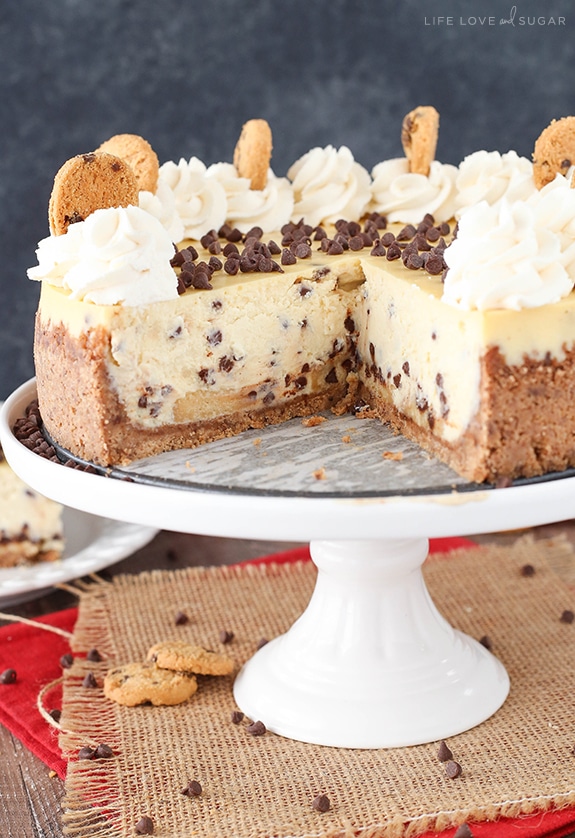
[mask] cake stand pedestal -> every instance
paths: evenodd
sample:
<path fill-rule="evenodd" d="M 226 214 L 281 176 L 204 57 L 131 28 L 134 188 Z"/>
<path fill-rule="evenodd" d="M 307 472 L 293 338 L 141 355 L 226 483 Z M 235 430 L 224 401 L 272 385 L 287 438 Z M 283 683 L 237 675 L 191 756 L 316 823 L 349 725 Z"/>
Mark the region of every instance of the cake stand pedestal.
<path fill-rule="evenodd" d="M 233 690 L 238 705 L 250 718 L 263 720 L 267 728 L 286 737 L 322 745 L 356 748 L 405 746 L 443 739 L 480 724 L 500 707 L 508 694 L 509 680 L 503 665 L 479 642 L 453 629 L 434 606 L 420 570 L 428 551 L 428 540 L 420 538 L 337 542 L 319 541 L 311 542 L 311 556 L 318 569 L 317 583 L 308 607 L 288 632 L 264 645 L 240 671 Z"/>
<path fill-rule="evenodd" d="M 506 699 L 510 683 L 503 665 L 481 644 L 451 627 L 432 603 L 421 572 L 430 537 L 456 536 L 538 526 L 575 517 L 575 475 L 563 474 L 502 489 L 471 485 L 403 439 L 375 424 L 343 416 L 304 430 L 299 420 L 186 451 L 174 452 L 110 471 L 107 477 L 65 467 L 37 456 L 16 438 L 11 429 L 37 394 L 32 380 L 13 392 L 0 411 L 0 441 L 9 464 L 32 488 L 72 508 L 131 523 L 196 534 L 282 541 L 311 541 L 311 553 L 318 570 L 317 583 L 307 609 L 286 633 L 263 646 L 238 674 L 234 691 L 237 703 L 250 718 L 262 720 L 269 729 L 287 737 L 324 745 L 357 748 L 395 747 L 440 740 L 473 727 L 492 715 Z M 392 456 L 382 463 L 382 449 Z M 342 435 L 355 443 L 342 445 Z"/>

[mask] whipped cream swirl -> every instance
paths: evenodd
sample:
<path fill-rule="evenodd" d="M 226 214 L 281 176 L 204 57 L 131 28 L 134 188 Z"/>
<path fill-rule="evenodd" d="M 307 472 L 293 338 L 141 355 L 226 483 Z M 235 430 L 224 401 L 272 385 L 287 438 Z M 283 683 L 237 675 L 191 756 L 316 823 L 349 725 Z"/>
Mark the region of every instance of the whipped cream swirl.
<path fill-rule="evenodd" d="M 139 191 L 139 207 L 157 218 L 168 233 L 172 241 L 175 243 L 181 242 L 184 238 L 185 232 L 184 225 L 177 210 L 175 196 L 172 190 L 165 181 L 159 180 L 155 194 L 148 191 Z"/>
<path fill-rule="evenodd" d="M 377 164 L 372 171 L 372 196 L 371 209 L 386 216 L 390 222 L 396 222 L 418 224 L 427 213 L 431 213 L 437 221 L 446 221 L 453 217 L 455 206 L 455 181 L 458 169 L 453 165 L 432 161 L 428 176 L 410 172 L 407 158 L 395 158 Z"/>
<path fill-rule="evenodd" d="M 177 298 L 177 278 L 169 262 L 175 252 L 172 240 L 160 222 L 153 216 L 136 206 L 97 210 L 84 220 L 71 225 L 64 235 L 46 237 L 40 242 L 37 250 L 38 266 L 28 270 L 28 278 L 35 280 L 43 280 L 69 291 L 72 299 L 82 300 L 102 305 L 118 305 L 137 306 Z"/>
<path fill-rule="evenodd" d="M 317 147 L 310 150 L 295 162 L 288 171 L 287 175 L 292 183 L 294 194 L 294 204 L 292 220 L 297 221 L 303 217 L 306 223 L 313 227 L 323 223 L 334 223 L 341 218 L 356 220 L 360 218 L 367 208 L 371 198 L 371 181 L 368 171 L 354 160 L 352 153 L 345 145 L 337 149 L 329 145 L 324 148 Z"/>
<path fill-rule="evenodd" d="M 532 164 L 527 158 L 521 157 L 514 151 L 501 154 L 496 151 L 489 152 L 482 150 L 469 155 L 460 163 L 456 179 L 456 217 L 460 217 L 466 209 L 484 201 L 492 205 L 505 198 L 510 202 L 527 199 L 536 189 L 534 181 Z"/>
<path fill-rule="evenodd" d="M 234 165 L 222 162 L 211 165 L 207 171 L 208 178 L 221 185 L 225 193 L 227 204 L 227 223 L 245 233 L 254 226 L 259 226 L 265 232 L 271 232 L 279 229 L 290 220 L 294 202 L 292 186 L 286 178 L 277 178 L 270 167 L 266 185 L 262 190 L 251 189 L 250 180 L 239 176 Z"/>
<path fill-rule="evenodd" d="M 198 240 L 206 233 L 213 229 L 217 230 L 226 222 L 227 204 L 225 189 L 218 180 L 208 176 L 205 164 L 193 156 L 188 162 L 182 157 L 177 165 L 174 161 L 165 162 L 159 169 L 159 190 L 164 183 L 171 190 L 174 196 L 176 209 L 184 229 L 184 237 Z"/>
<path fill-rule="evenodd" d="M 575 281 L 575 193 L 564 176 L 559 175 L 540 191 L 535 190 L 527 200 L 510 202 L 506 198 L 494 205 L 483 202 L 466 210 L 459 222 L 457 237 L 445 251 L 444 258 L 448 268 L 444 281 L 443 302 L 464 309 L 514 309 L 531 308 L 557 302 L 572 291 Z"/>

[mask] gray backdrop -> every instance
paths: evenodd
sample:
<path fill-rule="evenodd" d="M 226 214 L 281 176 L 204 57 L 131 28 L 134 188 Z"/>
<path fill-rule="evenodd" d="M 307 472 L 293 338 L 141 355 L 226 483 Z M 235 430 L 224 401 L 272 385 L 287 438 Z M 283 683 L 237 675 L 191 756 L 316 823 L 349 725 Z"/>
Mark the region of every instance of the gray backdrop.
<path fill-rule="evenodd" d="M 402 116 L 417 104 L 434 104 L 442 114 L 437 159 L 456 164 L 467 154 L 482 147 L 530 155 L 536 137 L 552 118 L 575 113 L 575 6 L 571 0 L 518 0 L 517 4 L 499 0 L 253 0 L 0 0 L 0 261 L 0 400 L 33 374 L 32 345 L 33 321 L 39 287 L 26 278 L 25 269 L 35 263 L 36 242 L 48 233 L 47 206 L 54 174 L 69 156 L 91 150 L 114 133 L 139 133 L 151 142 L 161 161 L 196 155 L 208 163 L 230 159 L 243 121 L 258 116 L 270 121 L 274 138 L 273 169 L 282 176 L 295 159 L 314 145 L 349 145 L 357 159 L 368 168 L 384 158 L 401 154 L 400 127 Z"/>

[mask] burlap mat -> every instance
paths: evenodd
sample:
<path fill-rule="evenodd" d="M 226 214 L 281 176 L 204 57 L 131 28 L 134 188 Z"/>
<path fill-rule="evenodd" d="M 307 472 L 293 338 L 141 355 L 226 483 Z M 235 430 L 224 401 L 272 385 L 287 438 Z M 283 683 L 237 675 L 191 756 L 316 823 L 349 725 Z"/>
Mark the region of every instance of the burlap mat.
<path fill-rule="evenodd" d="M 155 836 L 175 838 L 268 838 L 409 836 L 467 821 L 489 820 L 575 804 L 575 666 L 575 624 L 559 621 L 564 609 L 574 609 L 574 595 L 551 567 L 572 562 L 571 548 L 563 540 L 538 542 L 522 539 L 512 547 L 489 547 L 458 551 L 426 562 L 425 573 L 433 599 L 452 624 L 477 638 L 488 635 L 511 677 L 511 693 L 503 708 L 481 726 L 448 741 L 464 773 L 450 781 L 436 756 L 437 744 L 388 750 L 358 751 L 301 744 L 269 733 L 259 738 L 248 735 L 244 724 L 232 725 L 232 678 L 204 679 L 196 695 L 182 706 L 123 708 L 105 699 L 101 689 L 81 686 L 86 671 L 94 671 L 99 682 L 108 666 L 144 658 L 148 647 L 161 638 L 193 639 L 217 649 L 222 628 L 235 631 L 235 640 L 226 648 L 240 664 L 252 654 L 261 636 L 270 638 L 287 629 L 307 604 L 316 576 L 312 563 L 241 567 L 199 568 L 117 577 L 113 583 L 99 582 L 82 595 L 72 648 L 79 654 L 95 646 L 106 660 L 96 665 L 78 658 L 66 673 L 61 741 L 62 750 L 70 759 L 63 806 L 64 832 L 72 838 L 134 836 L 134 825 L 144 813 L 153 819 Z M 74 759 L 81 745 L 109 743 L 116 756 L 95 761 Z M 310 803 L 319 792 L 328 794 L 332 808 L 324 814 L 313 810 Z M 180 792 L 194 778 L 202 783 L 203 795 L 192 799 Z M 180 608 L 190 616 L 189 624 L 176 627 L 173 618 Z M 536 566 L 535 576 L 523 576 L 520 568 L 527 563 Z"/>

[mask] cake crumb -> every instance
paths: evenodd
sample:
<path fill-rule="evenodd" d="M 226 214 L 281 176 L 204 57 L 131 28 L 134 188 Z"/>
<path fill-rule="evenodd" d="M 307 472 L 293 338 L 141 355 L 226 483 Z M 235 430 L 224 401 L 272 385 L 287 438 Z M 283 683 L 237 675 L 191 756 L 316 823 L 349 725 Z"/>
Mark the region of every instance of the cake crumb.
<path fill-rule="evenodd" d="M 192 466 L 189 460 L 188 459 L 185 463 L 185 467 L 192 473 L 194 473 L 196 471 L 196 467 Z"/>
<path fill-rule="evenodd" d="M 342 442 L 345 443 L 351 443 L 351 436 L 349 435 L 344 435 L 342 438 Z"/>
<path fill-rule="evenodd" d="M 53 769 L 49 771 L 48 775 L 51 779 L 56 777 L 57 776 L 57 772 Z"/>
<path fill-rule="evenodd" d="M 326 421 L 325 417 L 318 415 L 312 415 L 314 416 L 305 417 L 302 421 L 302 425 L 306 427 L 314 427 Z"/>
<path fill-rule="evenodd" d="M 260 436 L 253 440 L 253 446 L 257 446 L 261 445 L 262 440 Z"/>
<path fill-rule="evenodd" d="M 403 459 L 403 453 L 401 452 L 384 451 L 382 454 L 382 457 L 387 460 L 399 461 Z"/>
<path fill-rule="evenodd" d="M 326 474 L 325 469 L 322 467 L 313 472 L 313 475 L 316 480 L 325 480 L 326 478 Z"/>

